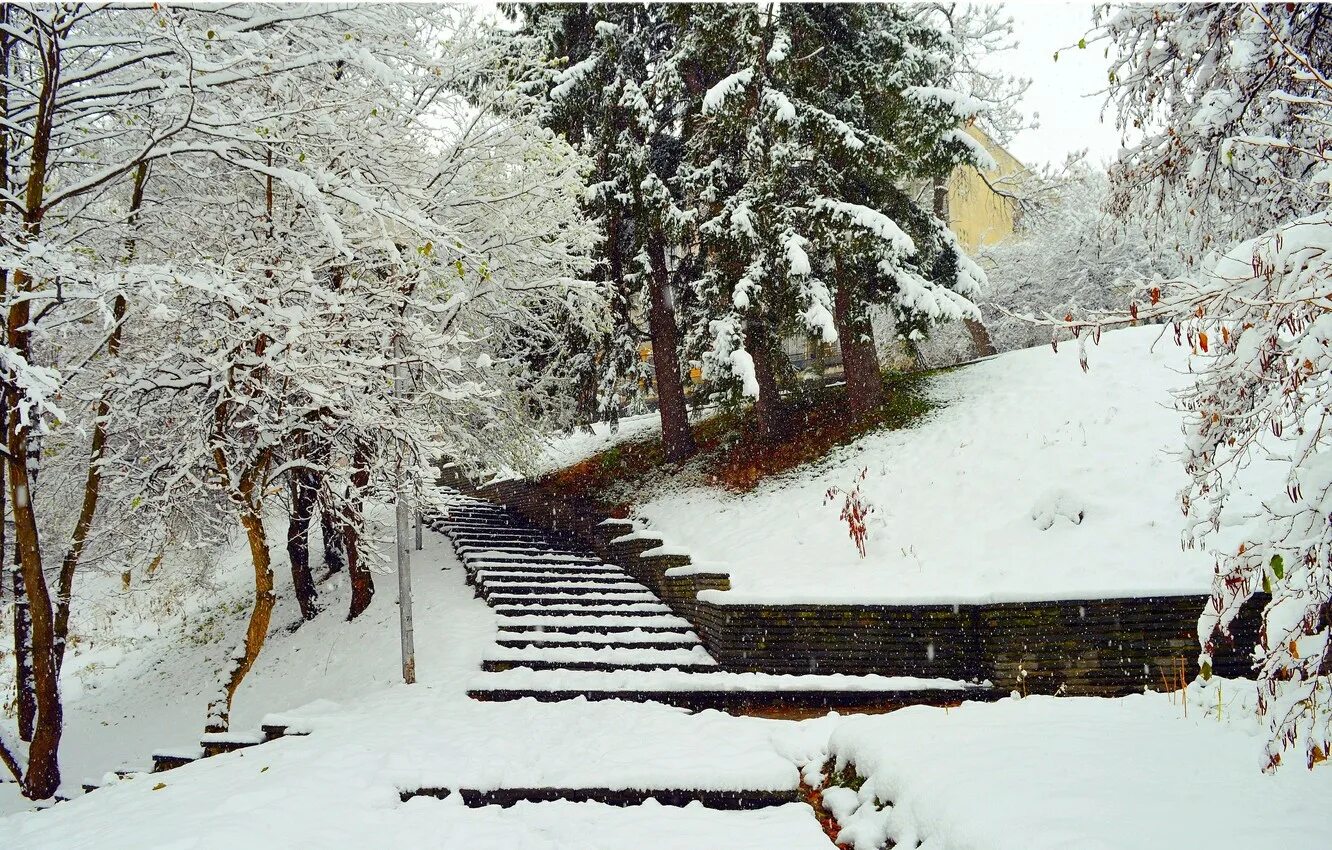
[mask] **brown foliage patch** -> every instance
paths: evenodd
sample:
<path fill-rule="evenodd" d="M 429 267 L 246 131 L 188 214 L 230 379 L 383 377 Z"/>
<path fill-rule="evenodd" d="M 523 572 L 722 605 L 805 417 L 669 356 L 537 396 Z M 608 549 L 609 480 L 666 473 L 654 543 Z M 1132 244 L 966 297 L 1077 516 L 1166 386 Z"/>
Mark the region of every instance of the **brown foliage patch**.
<path fill-rule="evenodd" d="M 693 425 L 699 455 L 686 464 L 697 464 L 704 482 L 737 493 L 749 492 L 766 479 L 822 459 L 836 447 L 847 444 L 871 430 L 907 428 L 932 408 L 923 391 L 929 372 L 889 377 L 886 403 L 871 415 L 858 419 L 848 416 L 844 387 L 821 388 L 789 400 L 789 428 L 781 440 L 772 443 L 760 437 L 752 409 L 723 412 Z M 541 483 L 558 493 L 596 499 L 613 485 L 636 482 L 659 470 L 671 473 L 660 437 L 625 442 L 547 476 Z M 627 517 L 631 504 L 602 502 L 613 517 Z"/>

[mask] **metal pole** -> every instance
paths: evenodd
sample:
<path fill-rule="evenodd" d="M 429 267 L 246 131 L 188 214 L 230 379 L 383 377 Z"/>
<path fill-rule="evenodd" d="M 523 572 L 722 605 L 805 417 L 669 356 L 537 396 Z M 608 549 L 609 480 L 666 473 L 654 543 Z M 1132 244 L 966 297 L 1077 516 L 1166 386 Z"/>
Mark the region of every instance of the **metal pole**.
<path fill-rule="evenodd" d="M 402 662 L 402 672 L 405 683 L 410 684 L 415 683 L 415 669 L 410 552 L 410 547 L 408 542 L 410 509 L 407 492 L 400 477 L 396 509 L 397 531 L 396 538 Z"/>
<path fill-rule="evenodd" d="M 423 522 L 421 512 L 418 510 L 415 514 L 415 549 L 420 552 L 423 547 Z"/>
<path fill-rule="evenodd" d="M 396 523 L 396 553 L 398 580 L 402 665 L 402 673 L 405 684 L 413 684 L 415 680 L 415 663 L 411 582 L 411 559 L 409 539 L 410 506 L 409 501 L 410 490 L 403 471 L 403 460 L 400 449 L 397 461 Z M 394 394 L 402 395 L 408 374 L 402 360 L 401 343 L 395 346 L 399 361 L 394 368 Z"/>

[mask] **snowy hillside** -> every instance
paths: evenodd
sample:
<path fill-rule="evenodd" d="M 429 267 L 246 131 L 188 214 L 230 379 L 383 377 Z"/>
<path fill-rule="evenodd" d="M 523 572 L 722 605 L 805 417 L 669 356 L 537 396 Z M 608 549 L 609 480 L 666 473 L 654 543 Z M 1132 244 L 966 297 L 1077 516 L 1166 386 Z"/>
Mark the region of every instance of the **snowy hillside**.
<path fill-rule="evenodd" d="M 697 560 L 719 564 L 733 575 L 730 593 L 706 591 L 714 601 L 971 601 L 1207 592 L 1213 559 L 1202 551 L 1181 551 L 1178 492 L 1187 482 L 1176 454 L 1182 446 L 1181 414 L 1172 408 L 1171 391 L 1188 382 L 1188 354 L 1154 326 L 1109 333 L 1089 352 L 1091 371 L 1082 373 L 1075 344 L 1018 351 L 937 376 L 930 390 L 942 406 L 914 429 L 873 433 L 818 464 L 739 496 L 711 488 L 691 487 L 653 493 L 637 505 L 635 515 L 670 544 L 687 548 Z M 861 492 L 871 505 L 866 557 L 862 560 L 839 517 L 843 499 L 825 500 L 829 488 L 850 489 L 865 469 Z"/>

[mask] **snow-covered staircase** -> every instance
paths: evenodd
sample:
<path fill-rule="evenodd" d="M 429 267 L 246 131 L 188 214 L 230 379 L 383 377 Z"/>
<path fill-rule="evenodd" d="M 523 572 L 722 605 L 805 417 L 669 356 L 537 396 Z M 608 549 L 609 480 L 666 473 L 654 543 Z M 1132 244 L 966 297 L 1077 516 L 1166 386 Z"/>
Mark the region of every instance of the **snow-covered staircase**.
<path fill-rule="evenodd" d="M 502 616 L 495 655 L 482 664 L 486 672 L 499 672 L 521 667 L 536 670 L 620 671 L 625 670 L 716 670 L 716 662 L 704 649 L 689 623 L 673 615 L 654 593 L 619 567 L 603 563 L 568 539 L 523 527 L 508 511 L 486 502 L 457 496 L 447 516 L 431 518 L 431 527 L 448 534 L 465 565 L 469 581 L 480 596 Z"/>
<path fill-rule="evenodd" d="M 446 512 L 427 517 L 430 528 L 448 536 L 465 568 L 468 582 L 499 617 L 496 645 L 468 695 L 480 700 L 507 700 L 531 697 L 545 701 L 580 698 L 662 702 L 694 709 L 712 708 L 743 712 L 807 712 L 833 709 L 884 710 L 917 703 L 946 704 L 993 697 L 988 688 L 968 683 L 900 677 L 829 675 L 780 675 L 722 670 L 705 648 L 690 622 L 676 615 L 655 593 L 620 567 L 606 563 L 571 538 L 532 527 L 504 507 L 465 495 L 451 494 Z"/>

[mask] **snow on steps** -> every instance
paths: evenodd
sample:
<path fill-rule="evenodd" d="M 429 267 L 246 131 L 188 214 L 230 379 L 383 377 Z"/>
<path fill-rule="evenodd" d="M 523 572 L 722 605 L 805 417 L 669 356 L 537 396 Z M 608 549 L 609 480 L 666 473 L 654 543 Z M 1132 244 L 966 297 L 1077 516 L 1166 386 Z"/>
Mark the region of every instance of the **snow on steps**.
<path fill-rule="evenodd" d="M 477 594 L 500 615 L 495 654 L 483 661 L 483 670 L 467 693 L 480 701 L 505 701 L 532 697 L 543 702 L 576 699 L 667 703 L 692 709 L 715 708 L 727 711 L 824 710 L 835 708 L 883 710 L 916 703 L 951 704 L 967 699 L 988 699 L 999 695 L 986 686 L 941 679 L 874 676 L 814 675 L 774 675 L 721 671 L 687 620 L 676 616 L 653 592 L 616 565 L 607 564 L 561 537 L 558 542 L 498 506 L 455 495 L 448 516 L 430 518 L 429 526 L 450 537 Z"/>
<path fill-rule="evenodd" d="M 850 709 L 883 711 L 914 704 L 954 705 L 963 701 L 994 700 L 1004 695 L 987 686 L 942 679 L 920 679 L 909 677 L 822 675 L 781 675 L 719 671 L 653 670 L 594 671 L 571 669 L 539 670 L 516 668 L 500 672 L 482 673 L 474 681 L 468 695 L 480 700 L 504 701 L 531 697 L 543 702 L 573 699 L 659 702 L 699 710 L 708 709 L 744 713 L 754 712 Z"/>
<path fill-rule="evenodd" d="M 716 661 L 698 644 L 685 648 L 666 648 L 658 644 L 649 643 L 633 647 L 589 647 L 567 646 L 547 647 L 531 646 L 505 651 L 503 659 L 488 659 L 483 664 L 483 670 L 494 672 L 522 667 L 536 670 L 547 669 L 589 670 L 600 671 L 669 669 L 702 670 L 716 669 Z"/>
<path fill-rule="evenodd" d="M 427 787 L 403 792 L 399 795 L 404 802 L 415 797 L 446 799 L 456 793 L 469 808 L 492 806 L 510 807 L 520 803 L 547 803 L 563 801 L 579 803 L 592 803 L 620 807 L 640 806 L 652 801 L 661 806 L 684 807 L 696 803 L 707 809 L 726 811 L 748 811 L 783 806 L 799 801 L 798 790 L 763 789 L 751 790 L 721 790 L 666 788 L 647 789 L 627 788 L 510 788 L 487 790 L 435 788 Z"/>
<path fill-rule="evenodd" d="M 290 728 L 287 724 L 265 721 L 257 731 L 243 732 L 204 733 L 198 748 L 158 749 L 151 756 L 153 762 L 152 773 L 165 772 L 195 761 L 255 746 L 284 737 L 306 735 L 305 731 Z M 94 790 L 99 786 L 89 783 L 83 783 L 84 791 Z"/>

